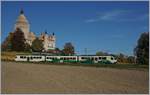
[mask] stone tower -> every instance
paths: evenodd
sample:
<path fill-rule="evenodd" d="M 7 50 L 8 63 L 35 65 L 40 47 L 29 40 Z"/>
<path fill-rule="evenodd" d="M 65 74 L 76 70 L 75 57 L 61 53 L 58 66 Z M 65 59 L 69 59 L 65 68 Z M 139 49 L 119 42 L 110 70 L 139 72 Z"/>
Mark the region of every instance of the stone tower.
<path fill-rule="evenodd" d="M 56 37 L 55 37 L 54 33 L 50 35 L 47 34 L 47 32 L 43 32 L 43 34 L 42 32 L 39 38 L 39 39 L 43 41 L 44 49 L 46 51 L 50 50 L 54 50 L 55 48 Z"/>
<path fill-rule="evenodd" d="M 26 41 L 29 45 L 31 45 L 33 40 L 35 39 L 35 36 L 33 32 L 30 32 L 30 27 L 29 23 L 24 14 L 23 9 L 22 11 L 21 9 L 20 14 L 16 22 L 14 29 L 15 31 L 18 27 L 19 28 L 23 31 Z"/>

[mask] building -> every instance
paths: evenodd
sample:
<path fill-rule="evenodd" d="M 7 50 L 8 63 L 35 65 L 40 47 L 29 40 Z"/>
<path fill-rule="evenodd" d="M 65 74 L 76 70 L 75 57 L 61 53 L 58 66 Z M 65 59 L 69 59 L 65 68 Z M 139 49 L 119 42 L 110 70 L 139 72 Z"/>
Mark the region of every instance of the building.
<path fill-rule="evenodd" d="M 27 44 L 32 45 L 32 43 L 36 37 L 36 35 L 32 32 L 30 32 L 30 25 L 24 14 L 23 9 L 22 11 L 21 9 L 20 14 L 15 24 L 14 31 L 18 28 L 20 28 L 23 32 L 25 37 L 26 43 L 29 43 Z M 54 34 L 54 32 L 52 35 L 48 35 L 46 31 L 45 33 L 41 33 L 41 34 L 38 38 L 43 41 L 43 43 L 44 51 L 53 50 L 55 49 L 55 44 L 56 38 Z"/>
<path fill-rule="evenodd" d="M 24 14 L 23 9 L 22 11 L 21 9 L 20 14 L 15 24 L 14 31 L 18 28 L 19 28 L 23 31 L 25 38 L 26 42 L 30 45 L 32 45 L 33 40 L 36 38 L 35 34 L 32 32 L 30 32 L 30 25 Z"/>
<path fill-rule="evenodd" d="M 47 34 L 47 32 L 43 32 L 43 34 L 42 32 L 39 38 L 39 39 L 43 41 L 43 43 L 45 51 L 52 50 L 56 49 L 55 48 L 55 44 L 56 38 L 54 34 L 54 33 L 50 35 Z"/>

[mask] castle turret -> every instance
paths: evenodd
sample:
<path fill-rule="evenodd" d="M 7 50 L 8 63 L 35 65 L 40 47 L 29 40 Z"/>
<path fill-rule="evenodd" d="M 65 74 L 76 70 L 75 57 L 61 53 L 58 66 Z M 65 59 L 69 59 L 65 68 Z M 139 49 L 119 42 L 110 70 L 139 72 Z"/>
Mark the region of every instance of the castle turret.
<path fill-rule="evenodd" d="M 22 9 L 20 12 L 20 14 L 16 22 L 14 30 L 15 28 L 15 31 L 18 27 L 19 28 L 23 31 L 25 38 L 26 39 L 28 39 L 28 34 L 30 30 L 30 26 L 27 19 L 26 18 Z"/>
<path fill-rule="evenodd" d="M 47 31 L 46 31 L 42 33 L 39 38 L 41 38 L 39 39 L 43 41 L 45 51 L 52 50 L 56 49 L 55 48 L 55 44 L 56 40 L 54 33 L 51 35 L 49 35 L 48 36 Z"/>

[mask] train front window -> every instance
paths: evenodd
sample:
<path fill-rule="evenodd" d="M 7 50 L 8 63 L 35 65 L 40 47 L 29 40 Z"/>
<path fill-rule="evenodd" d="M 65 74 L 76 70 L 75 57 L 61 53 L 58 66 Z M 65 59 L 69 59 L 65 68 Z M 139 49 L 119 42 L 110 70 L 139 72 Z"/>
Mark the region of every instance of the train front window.
<path fill-rule="evenodd" d="M 113 60 L 113 57 L 111 57 L 111 60 Z"/>

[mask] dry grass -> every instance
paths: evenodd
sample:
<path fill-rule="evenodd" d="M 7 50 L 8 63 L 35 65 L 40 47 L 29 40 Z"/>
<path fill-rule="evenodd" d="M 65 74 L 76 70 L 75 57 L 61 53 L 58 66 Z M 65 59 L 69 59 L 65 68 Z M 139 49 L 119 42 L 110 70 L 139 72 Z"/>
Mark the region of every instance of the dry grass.
<path fill-rule="evenodd" d="M 16 52 L 2 52 L 1 55 L 1 60 L 6 61 L 14 61 L 16 54 Z"/>
<path fill-rule="evenodd" d="M 53 65 L 33 64 L 22 64 L 11 62 L 2 62 L 2 93 L 29 93 L 31 94 L 36 93 L 40 94 L 40 93 L 44 94 L 45 93 L 79 93 L 83 94 L 92 93 L 104 93 L 102 94 L 111 93 L 140 93 L 148 94 L 148 78 L 149 77 L 148 70 L 131 70 L 123 69 L 103 68 L 87 67 L 60 65 Z"/>
<path fill-rule="evenodd" d="M 4 61 L 14 61 L 17 54 L 32 54 L 27 52 L 22 52 L 8 51 L 4 51 L 2 52 L 1 53 L 1 60 Z"/>

